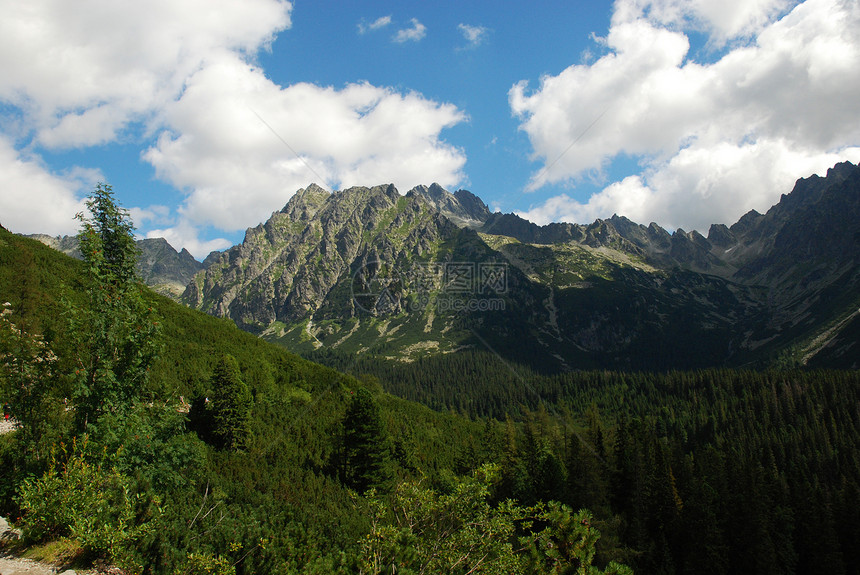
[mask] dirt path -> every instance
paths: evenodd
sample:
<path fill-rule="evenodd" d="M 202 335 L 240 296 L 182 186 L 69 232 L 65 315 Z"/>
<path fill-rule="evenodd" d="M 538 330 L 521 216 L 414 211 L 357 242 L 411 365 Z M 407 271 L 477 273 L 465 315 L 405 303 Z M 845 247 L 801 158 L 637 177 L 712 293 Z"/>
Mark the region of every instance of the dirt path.
<path fill-rule="evenodd" d="M 51 568 L 51 566 L 34 561 L 26 559 L 17 558 L 7 554 L 4 550 L 0 549 L 0 575 L 53 575 L 57 572 Z M 11 534 L 11 528 L 5 518 L 0 517 L 0 541 L 4 540 Z"/>
<path fill-rule="evenodd" d="M 0 550 L 0 575 L 54 575 L 56 572 L 52 570 L 50 566 L 39 563 L 31 560 L 16 558 L 6 554 L 3 550 Z M 9 525 L 5 518 L 0 517 L 0 540 L 6 539 L 11 530 Z"/>
<path fill-rule="evenodd" d="M 52 567 L 45 564 L 26 559 L 15 558 L 8 556 L 0 556 L 0 575 L 55 575 L 58 573 Z M 71 575 L 74 571 L 66 571 L 64 575 Z"/>

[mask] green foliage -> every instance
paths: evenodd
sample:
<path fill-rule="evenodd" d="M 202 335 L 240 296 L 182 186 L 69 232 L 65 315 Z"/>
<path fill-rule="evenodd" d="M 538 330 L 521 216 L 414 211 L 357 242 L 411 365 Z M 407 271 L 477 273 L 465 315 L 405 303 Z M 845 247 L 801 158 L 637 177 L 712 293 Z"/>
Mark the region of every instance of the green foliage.
<path fill-rule="evenodd" d="M 146 383 L 148 372 L 157 351 L 156 336 L 158 325 L 151 308 L 144 303 L 141 286 L 135 268 L 138 253 L 132 232 L 134 228 L 127 211 L 116 204 L 110 185 L 99 184 L 86 204 L 91 216 L 77 215 L 82 224 L 78 238 L 90 282 L 87 290 L 90 307 L 86 310 L 68 310 L 73 323 L 72 331 L 79 340 L 78 367 L 75 372 L 74 398 L 79 429 L 84 430 L 104 413 L 114 413 L 127 409 Z"/>
<path fill-rule="evenodd" d="M 137 278 L 135 266 L 138 253 L 133 236 L 134 227 L 127 211 L 117 204 L 110 185 L 100 183 L 86 202 L 90 217 L 80 214 L 76 217 L 82 222 L 82 228 L 78 237 L 80 249 L 91 273 L 99 277 L 101 282 L 115 284 L 118 290 L 127 289 Z"/>
<path fill-rule="evenodd" d="M 537 505 L 534 512 L 538 522 L 548 525 L 544 529 L 535 532 L 521 540 L 530 546 L 527 572 L 552 574 L 573 573 L 580 575 L 632 575 L 633 571 L 630 567 L 611 561 L 604 570 L 592 565 L 596 554 L 596 548 L 601 536 L 594 524 L 592 514 L 585 509 L 573 513 L 571 508 L 550 500 L 550 503 Z"/>
<path fill-rule="evenodd" d="M 221 557 L 214 557 L 207 554 L 191 553 L 184 564 L 173 571 L 173 575 L 235 575 L 236 571 L 235 567 L 228 561 Z"/>
<path fill-rule="evenodd" d="M 41 335 L 28 333 L 24 328 L 13 323 L 14 313 L 7 301 L 0 311 L 0 398 L 12 405 L 12 415 L 20 426 L 19 441 L 29 455 L 39 457 L 38 450 L 44 435 L 50 433 L 50 414 L 56 415 L 56 398 L 51 398 L 51 382 L 57 378 L 57 369 L 58 357 Z"/>
<path fill-rule="evenodd" d="M 355 391 L 344 418 L 341 461 L 341 477 L 346 484 L 361 493 L 371 488 L 384 485 L 389 476 L 389 446 L 387 442 L 387 435 L 378 405 L 369 391 L 362 387 Z"/>
<path fill-rule="evenodd" d="M 419 549 L 479 543 L 482 531 L 462 523 L 461 517 L 483 520 L 495 534 L 508 521 L 515 529 L 494 543 L 509 544 L 520 572 L 588 573 L 593 566 L 612 573 L 611 561 L 633 566 L 638 573 L 857 573 L 860 526 L 860 377 L 856 371 L 706 371 L 655 373 L 587 371 L 545 375 L 473 350 L 404 364 L 364 359 L 365 355 L 339 358 L 341 368 L 355 370 L 361 380 L 306 361 L 237 329 L 231 322 L 200 314 L 144 290 L 141 298 L 163 321 L 164 346 L 127 406 L 100 414 L 82 463 L 65 464 L 61 452 L 49 468 L 21 443 L 22 430 L 0 437 L 0 511 L 9 518 L 22 514 L 8 499 L 28 474 L 28 505 L 47 517 L 62 510 L 63 468 L 111 487 L 100 495 L 81 486 L 83 497 L 114 510 L 105 523 L 119 530 L 127 492 L 136 525 L 155 515 L 156 495 L 161 502 L 158 527 L 116 546 L 151 573 L 234 566 L 238 573 L 356 573 L 359 560 L 402 558 L 397 573 L 415 570 Z M 45 419 L 40 446 L 62 436 L 72 446 L 65 419 L 74 416 L 74 402 L 64 409 L 74 371 L 93 330 L 82 320 L 69 326 L 65 316 L 90 317 L 86 266 L 32 241 L 0 230 L 0 291 L 13 312 L 4 316 L 31 340 L 17 343 L 7 329 L 4 344 L 51 350 L 57 357 L 41 387 Z M 211 391 L 211 375 L 224 354 L 235 356 L 238 375 L 252 396 L 246 445 L 240 451 L 213 449 L 185 430 L 187 401 Z M 372 509 L 345 483 L 343 460 L 347 413 L 372 453 L 378 447 L 386 479 Z M 477 491 L 471 471 L 488 462 L 501 463 L 499 484 L 491 482 L 486 496 Z M 55 521 L 43 533 L 72 532 Z M 360 388 L 374 385 L 369 404 Z M 23 360 L 26 369 L 39 369 L 33 360 Z"/>
<path fill-rule="evenodd" d="M 74 440 L 70 446 L 61 445 L 59 454 L 53 454 L 48 469 L 41 477 L 28 479 L 20 486 L 20 505 L 23 512 L 23 529 L 25 540 L 33 542 L 56 536 L 69 536 L 77 540 L 87 553 L 120 561 L 127 555 L 128 547 L 148 534 L 154 527 L 160 513 L 157 500 L 153 506 L 147 505 L 134 492 L 127 477 L 118 471 L 113 464 L 113 457 L 103 453 L 89 453 L 92 449 L 85 437 L 80 445 Z M 142 506 L 147 508 L 147 515 L 141 516 L 139 512 Z"/>
<path fill-rule="evenodd" d="M 449 494 L 441 494 L 424 487 L 417 481 L 402 483 L 386 501 L 372 492 L 368 501 L 373 517 L 372 529 L 362 543 L 359 559 L 359 574 L 400 573 L 456 574 L 479 573 L 511 575 L 521 573 L 544 574 L 575 573 L 585 575 L 611 574 L 633 575 L 629 568 L 613 563 L 604 571 L 592 566 L 599 533 L 592 525 L 590 515 L 584 511 L 574 514 L 566 506 L 555 504 L 521 507 L 509 499 L 493 507 L 489 502 L 491 487 L 499 472 L 498 466 L 487 464 L 470 476 L 456 482 Z"/>
<path fill-rule="evenodd" d="M 369 503 L 373 517 L 372 529 L 362 543 L 359 561 L 359 572 L 363 574 L 376 574 L 389 572 L 416 573 L 461 573 L 478 572 L 514 574 L 522 570 L 522 558 L 517 556 L 513 544 L 517 520 L 524 519 L 522 510 L 508 502 L 496 509 L 492 508 L 487 501 L 492 478 L 498 469 L 490 466 L 480 470 L 465 480 L 456 484 L 451 494 L 440 494 L 416 481 L 400 484 L 387 501 L 371 492 Z"/>
<path fill-rule="evenodd" d="M 136 402 L 130 409 L 121 415 L 108 414 L 103 416 L 105 424 L 98 427 L 90 440 L 109 452 L 114 453 L 113 464 L 118 471 L 134 480 L 141 485 L 160 493 L 180 490 L 193 484 L 193 477 L 205 467 L 205 445 L 192 433 L 186 431 L 186 414 L 177 411 L 176 405 Z"/>
<path fill-rule="evenodd" d="M 853 535 L 860 532 L 860 510 L 854 498 L 860 483 L 860 414 L 853 408 L 860 399 L 860 374 L 856 371 L 770 371 L 709 370 L 665 373 L 574 372 L 547 376 L 472 351 L 406 364 L 361 359 L 354 363 L 355 372 L 377 375 L 386 391 L 428 403 L 438 409 L 478 416 L 511 414 L 508 430 L 498 424 L 485 437 L 504 437 L 501 447 L 481 451 L 469 440 L 457 439 L 460 473 L 488 460 L 503 463 L 499 493 L 528 505 L 554 499 L 574 508 L 590 508 L 604 536 L 596 547 L 600 564 L 614 559 L 634 566 L 640 572 L 703 572 L 707 573 L 816 572 L 824 564 L 836 573 L 858 564 Z"/>
<path fill-rule="evenodd" d="M 241 449 L 246 443 L 250 432 L 249 428 L 252 398 L 247 386 L 243 380 L 236 359 L 230 355 L 225 355 L 217 362 L 211 381 L 211 389 L 210 400 L 206 408 L 207 414 L 212 420 L 212 435 L 216 446 L 223 448 L 233 450 Z"/>

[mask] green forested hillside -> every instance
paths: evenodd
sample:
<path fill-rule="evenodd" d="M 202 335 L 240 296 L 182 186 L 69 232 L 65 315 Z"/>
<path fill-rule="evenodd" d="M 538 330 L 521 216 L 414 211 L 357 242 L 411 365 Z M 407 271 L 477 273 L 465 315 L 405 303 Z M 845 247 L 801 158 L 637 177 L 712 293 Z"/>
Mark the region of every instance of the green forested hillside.
<path fill-rule="evenodd" d="M 550 572 L 559 565 L 591 565 L 589 550 L 598 536 L 586 515 L 553 508 L 491 505 L 487 499 L 498 483 L 498 468 L 463 465 L 454 446 L 500 425 L 439 412 L 385 393 L 373 378 L 362 381 L 310 362 L 237 329 L 233 324 L 180 306 L 137 285 L 121 285 L 122 265 L 88 265 L 0 228 L 0 397 L 23 426 L 0 438 L 0 513 L 21 525 L 26 545 L 53 540 L 70 541 L 71 554 L 85 562 L 101 557 L 120 564 L 128 573 L 379 573 L 389 565 L 422 566 L 427 573 L 464 572 L 479 564 L 509 572 Z M 93 243 L 95 260 L 110 264 L 109 251 L 123 252 L 107 239 Z M 152 332 L 156 353 L 151 362 L 144 357 L 148 345 L 136 345 L 141 331 Z M 409 550 L 441 544 L 429 557 Z M 392 500 L 405 515 L 387 513 Z M 403 526 L 402 517 L 414 517 L 418 523 Z M 500 540 L 486 538 L 486 533 L 504 534 Z"/>
<path fill-rule="evenodd" d="M 501 457 L 506 471 L 503 493 L 526 503 L 542 497 L 592 509 L 629 554 L 617 556 L 634 565 L 639 573 L 859 573 L 860 563 L 856 542 L 860 540 L 860 373 L 853 371 L 766 371 L 711 370 L 660 373 L 576 372 L 541 376 L 522 366 L 505 362 L 490 353 L 473 351 L 429 358 L 409 364 L 316 353 L 315 359 L 354 373 L 374 374 L 388 391 L 464 417 L 509 419 L 504 438 L 490 431 L 459 447 L 463 463 Z"/>
<path fill-rule="evenodd" d="M 239 330 L 232 323 L 190 310 L 145 290 L 141 294 L 160 345 L 132 404 L 81 426 L 77 403 L 83 347 L 91 346 L 93 328 L 81 325 L 94 283 L 83 263 L 0 229 L 0 304 L 8 302 L 2 317 L 2 394 L 26 399 L 12 411 L 34 424 L 0 438 L 0 512 L 21 522 L 30 541 L 71 537 L 84 555 L 110 557 L 134 573 L 360 573 L 467 572 L 457 553 L 481 540 L 488 560 L 484 572 L 565 573 L 582 565 L 572 541 L 596 542 L 595 566 L 619 561 L 642 573 L 858 573 L 860 529 L 860 375 L 855 371 L 805 371 L 765 372 L 718 370 L 661 373 L 575 372 L 544 376 L 486 353 L 460 352 L 409 364 L 327 354 L 315 356 L 348 374 L 312 363 Z M 376 494 L 360 495 L 366 486 L 377 487 Z M 625 572 L 613 564 L 606 572 Z M 571 514 L 582 507 L 592 514 Z"/>
<path fill-rule="evenodd" d="M 341 420 L 353 394 L 364 386 L 354 379 L 302 359 L 236 328 L 232 323 L 185 308 L 148 291 L 144 296 L 160 321 L 160 351 L 141 396 L 146 403 L 134 416 L 137 427 L 123 430 L 124 436 L 105 439 L 111 450 L 124 446 L 120 464 L 162 496 L 167 524 L 147 542 L 149 556 L 157 560 L 155 567 L 176 565 L 186 550 L 200 549 L 237 559 L 252 551 L 243 563 L 257 566 L 246 572 L 265 572 L 279 565 L 302 566 L 314 558 L 324 566 L 341 563 L 340 553 L 352 551 L 369 524 L 331 467 Z M 0 235 L 0 292 L 11 313 L 7 316 L 31 333 L 41 333 L 60 359 L 56 372 L 74 371 L 74 351 L 67 348 L 69 310 L 82 304 L 83 264 L 32 241 L 2 231 Z M 413 473 L 418 463 L 431 481 L 452 464 L 446 446 L 450 438 L 479 428 L 475 423 L 387 396 L 375 389 L 375 395 L 382 406 L 392 450 L 410 464 L 392 464 L 392 472 L 402 478 Z M 240 452 L 214 450 L 185 429 L 186 414 L 177 411 L 183 404 L 217 391 L 208 387 L 217 358 L 227 353 L 235 357 L 254 399 L 247 446 Z M 16 459 L 11 440 L 4 437 L 2 506 L 5 513 L 16 512 L 14 491 L 25 476 L 39 473 L 45 468 L 51 443 L 69 438 L 74 423 L 69 413 L 55 408 L 71 395 L 66 379 L 58 376 L 45 391 L 44 409 L 53 415 L 31 459 Z M 218 509 L 192 523 L 199 509 L 204 516 L 213 505 Z"/>

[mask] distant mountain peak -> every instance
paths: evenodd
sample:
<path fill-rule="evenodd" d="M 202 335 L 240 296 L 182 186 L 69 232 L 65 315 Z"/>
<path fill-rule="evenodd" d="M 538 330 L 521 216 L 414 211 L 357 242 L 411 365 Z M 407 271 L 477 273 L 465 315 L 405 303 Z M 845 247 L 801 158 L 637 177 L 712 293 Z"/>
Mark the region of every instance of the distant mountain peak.
<path fill-rule="evenodd" d="M 173 292 L 189 273 L 202 269 L 188 282 L 181 300 L 193 307 L 233 319 L 240 327 L 298 347 L 325 345 L 362 354 L 376 346 L 394 360 L 473 347 L 484 339 L 495 348 L 567 367 L 617 365 L 715 365 L 707 362 L 754 361 L 799 345 L 805 362 L 830 342 L 833 357 L 857 344 L 849 334 L 837 340 L 841 318 L 860 307 L 860 168 L 845 161 L 828 170 L 826 175 L 798 179 L 793 189 L 764 214 L 751 210 L 732 225 L 712 224 L 707 235 L 677 227 L 672 233 L 652 222 L 647 227 L 618 214 L 586 224 L 559 222 L 539 226 L 515 214 L 491 213 L 484 202 L 466 189 L 450 193 L 438 184 L 417 186 L 402 196 L 392 183 L 330 192 L 314 184 L 296 191 L 281 211 L 246 232 L 244 242 L 224 252 L 214 252 L 200 265 L 184 248 L 179 254 L 162 238 L 142 240 L 141 274 L 149 284 L 167 285 Z M 57 248 L 75 249 L 74 238 L 39 237 Z M 669 354 L 652 360 L 658 348 Z"/>
<path fill-rule="evenodd" d="M 443 215 L 456 224 L 463 227 L 478 228 L 482 226 L 490 216 L 490 210 L 482 200 L 467 190 L 458 190 L 454 195 L 438 184 L 434 183 L 429 187 L 421 185 L 417 186 L 408 192 L 407 196 L 419 197 L 428 203 Z"/>
<path fill-rule="evenodd" d="M 280 212 L 286 214 L 295 219 L 304 220 L 310 219 L 327 199 L 331 195 L 328 191 L 315 184 L 311 184 L 306 188 L 300 189 L 293 195 Z"/>
<path fill-rule="evenodd" d="M 197 261 L 184 247 L 181 252 L 177 252 L 165 238 L 146 238 L 136 241 L 136 245 L 140 252 L 136 268 L 141 280 L 158 292 L 176 299 L 184 290 L 195 274 L 207 265 Z M 58 236 L 54 237 L 42 234 L 33 234 L 26 236 L 37 240 L 50 247 L 77 259 L 82 259 L 77 236 Z"/>

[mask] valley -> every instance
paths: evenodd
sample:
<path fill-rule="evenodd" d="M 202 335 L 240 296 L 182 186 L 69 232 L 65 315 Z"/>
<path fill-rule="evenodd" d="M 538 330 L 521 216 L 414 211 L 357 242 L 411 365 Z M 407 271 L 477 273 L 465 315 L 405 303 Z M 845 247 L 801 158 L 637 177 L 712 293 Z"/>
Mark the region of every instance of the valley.
<path fill-rule="evenodd" d="M 712 226 L 708 235 L 636 224 L 618 215 L 586 225 L 535 226 L 516 216 L 493 214 L 471 193 L 421 187 L 402 196 L 391 185 L 329 193 L 313 185 L 300 191 L 266 222 L 248 230 L 243 243 L 194 263 L 164 242 L 121 236 L 114 267 L 104 265 L 97 232 L 81 244 L 61 238 L 25 238 L 0 229 L 0 291 L 6 301 L 0 319 L 0 393 L 10 400 L 17 426 L 0 437 L 0 512 L 20 526 L 23 539 L 6 550 L 28 549 L 64 568 L 107 561 L 127 573 L 381 573 L 381 567 L 463 574 L 484 563 L 507 573 L 553 573 L 589 567 L 593 573 L 857 573 L 860 530 L 860 382 L 857 369 L 860 167 L 840 163 L 825 176 L 803 179 L 766 214 L 749 213 L 731 226 Z"/>

